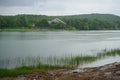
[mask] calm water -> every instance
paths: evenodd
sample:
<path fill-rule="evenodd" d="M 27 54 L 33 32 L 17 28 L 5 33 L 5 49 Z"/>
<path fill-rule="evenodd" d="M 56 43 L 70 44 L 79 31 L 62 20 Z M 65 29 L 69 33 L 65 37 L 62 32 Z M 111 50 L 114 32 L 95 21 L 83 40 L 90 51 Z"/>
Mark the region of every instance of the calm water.
<path fill-rule="evenodd" d="M 120 31 L 57 31 L 59 32 L 55 31 L 51 32 L 52 31 L 47 31 L 45 32 L 0 32 L 0 58 L 1 60 L 7 58 L 23 57 L 30 56 L 40 56 L 44 58 L 44 57 L 53 56 L 63 57 L 64 56 L 68 56 L 72 55 L 72 56 L 76 55 L 85 54 L 93 55 L 100 51 L 104 49 L 109 49 L 120 48 Z"/>

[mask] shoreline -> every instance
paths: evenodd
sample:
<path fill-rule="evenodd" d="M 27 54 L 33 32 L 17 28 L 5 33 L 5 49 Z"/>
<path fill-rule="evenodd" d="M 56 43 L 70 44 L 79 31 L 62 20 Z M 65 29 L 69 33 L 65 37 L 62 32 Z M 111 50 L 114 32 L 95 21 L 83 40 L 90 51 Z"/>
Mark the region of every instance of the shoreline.
<path fill-rule="evenodd" d="M 0 32 L 34 32 L 47 31 L 120 31 L 120 30 L 77 30 L 76 28 L 76 30 L 62 29 L 23 29 L 25 28 L 21 29 L 23 28 L 18 28 L 14 29 L 10 28 L 12 29 L 0 29 Z"/>
<path fill-rule="evenodd" d="M 76 70 L 74 69 L 60 69 L 48 70 L 44 72 L 35 71 L 29 74 L 14 76 L 16 77 L 6 77 L 0 78 L 0 80 L 120 80 L 120 62 L 116 62 L 114 63 L 108 64 L 101 66 L 97 67 L 85 68 L 80 68 Z"/>
<path fill-rule="evenodd" d="M 32 58 L 33 57 L 29 58 L 30 57 L 26 58 L 28 57 L 24 58 L 19 58 L 19 60 L 20 61 L 16 62 L 22 65 L 17 66 L 14 68 L 10 69 L 6 67 L 7 68 L 0 68 L 0 77 L 7 77 L 5 76 L 13 77 L 18 75 L 29 74 L 35 72 L 33 71 L 45 72 L 49 70 L 54 70 L 65 69 L 69 70 L 71 69 L 75 69 L 81 64 L 85 63 L 89 63 L 94 62 L 101 59 L 103 60 L 106 56 L 111 57 L 109 56 L 113 56 L 115 57 L 116 55 L 120 55 L 120 49 L 113 49 L 112 51 L 112 49 L 108 51 L 106 50 L 105 50 L 99 53 L 95 56 L 81 56 L 67 57 L 58 59 L 55 57 L 48 58 L 47 61 L 50 61 L 49 64 L 42 63 L 40 59 L 40 57 Z M 27 65 L 27 63 L 31 63 L 30 59 L 31 60 L 35 62 L 34 63 L 30 65 Z M 8 63 L 11 64 L 10 61 L 11 60 L 7 60 Z M 113 61 L 115 62 L 119 61 L 118 59 L 117 61 Z M 108 62 L 104 64 L 102 65 L 104 65 L 108 63 Z M 80 68 L 84 68 L 86 67 L 82 67 Z M 3 63 L 5 62 L 4 60 Z M 96 67 L 98 66 L 93 66 Z M 112 61 L 111 63 L 113 63 Z M 23 61 L 24 60 L 26 61 Z"/>

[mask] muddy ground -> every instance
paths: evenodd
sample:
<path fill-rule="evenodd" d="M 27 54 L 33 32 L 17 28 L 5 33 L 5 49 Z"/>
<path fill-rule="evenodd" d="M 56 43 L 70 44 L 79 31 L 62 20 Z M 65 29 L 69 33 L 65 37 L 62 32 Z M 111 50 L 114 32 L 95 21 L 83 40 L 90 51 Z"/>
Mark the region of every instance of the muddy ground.
<path fill-rule="evenodd" d="M 116 62 L 114 63 L 108 64 L 103 66 L 90 68 L 82 68 L 70 70 L 64 69 L 53 70 L 49 70 L 43 73 L 37 71 L 31 74 L 21 75 L 14 77 L 8 77 L 0 78 L 0 80 L 120 80 L 120 62 Z"/>

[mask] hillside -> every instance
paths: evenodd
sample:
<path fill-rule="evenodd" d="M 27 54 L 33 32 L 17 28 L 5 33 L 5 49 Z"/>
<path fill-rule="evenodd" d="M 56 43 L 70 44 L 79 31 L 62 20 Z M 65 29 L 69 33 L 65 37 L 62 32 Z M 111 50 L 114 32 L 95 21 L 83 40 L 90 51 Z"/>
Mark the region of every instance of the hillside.
<path fill-rule="evenodd" d="M 84 14 L 80 15 L 76 15 L 62 16 L 54 16 L 38 15 L 24 15 L 8 16 L 0 16 L 0 29 L 13 28 L 27 28 L 34 29 L 32 28 L 42 29 L 40 28 L 45 29 L 63 29 L 72 30 L 70 29 L 75 30 L 75 29 L 80 30 L 120 30 L 120 16 L 115 15 L 111 14 Z M 54 19 L 57 18 L 62 21 L 66 23 L 67 24 L 58 23 L 54 22 L 49 24 L 48 22 Z"/>
<path fill-rule="evenodd" d="M 90 19 L 94 19 L 103 20 L 116 21 L 120 21 L 120 16 L 115 15 L 111 14 L 83 14 L 81 15 L 76 15 L 66 16 L 68 17 L 75 18 L 84 19 L 85 18 Z"/>

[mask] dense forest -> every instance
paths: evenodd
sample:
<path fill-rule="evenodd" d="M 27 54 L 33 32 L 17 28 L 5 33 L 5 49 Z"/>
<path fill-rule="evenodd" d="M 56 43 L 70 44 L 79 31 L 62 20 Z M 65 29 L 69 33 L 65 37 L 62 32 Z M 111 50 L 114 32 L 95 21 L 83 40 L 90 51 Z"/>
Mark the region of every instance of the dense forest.
<path fill-rule="evenodd" d="M 37 15 L 24 15 L 8 16 L 2 16 L 1 14 L 0 19 L 0 27 L 1 31 L 3 29 L 13 29 L 17 28 L 32 29 L 57 29 L 74 30 L 120 30 L 120 17 L 115 15 L 109 14 L 86 14 L 82 15 L 78 15 L 64 16 L 53 16 Z M 56 18 L 64 22 L 66 24 L 64 24 L 60 22 L 55 22 L 51 20 L 55 20 L 54 19 Z M 48 22 L 52 21 L 51 22 L 51 23 Z"/>

